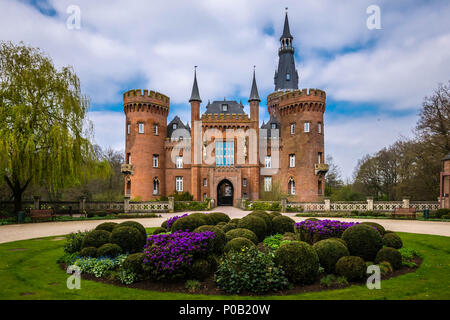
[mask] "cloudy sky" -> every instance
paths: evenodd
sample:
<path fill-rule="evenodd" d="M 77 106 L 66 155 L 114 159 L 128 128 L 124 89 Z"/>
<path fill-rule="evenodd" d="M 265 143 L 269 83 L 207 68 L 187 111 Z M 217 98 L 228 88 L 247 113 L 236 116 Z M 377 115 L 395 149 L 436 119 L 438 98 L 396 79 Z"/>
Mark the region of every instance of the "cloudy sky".
<path fill-rule="evenodd" d="M 284 19 L 285 7 L 289 7 L 290 28 L 293 36 L 301 88 L 319 88 L 327 91 L 327 110 L 325 116 L 326 153 L 332 155 L 342 171 L 343 177 L 350 177 L 359 158 L 390 144 L 401 136 L 411 137 L 424 96 L 432 94 L 438 83 L 450 81 L 450 4 L 448 0 L 423 1 L 407 0 L 390 1 L 362 0 L 349 1 L 319 0 L 272 1 L 266 0 L 95 0 L 0 0 L 0 40 L 22 41 L 30 45 L 39 47 L 51 56 L 57 66 L 72 65 L 81 79 L 83 91 L 92 99 L 90 117 L 95 126 L 95 142 L 104 147 L 110 146 L 118 150 L 124 150 L 124 116 L 122 110 L 122 93 L 133 88 L 146 88 L 162 92 L 171 98 L 170 121 L 177 113 L 185 122 L 190 120 L 189 100 L 193 78 L 193 66 L 198 65 L 198 77 L 200 93 L 203 101 L 227 98 L 248 103 L 253 65 L 256 65 L 258 87 L 262 100 L 261 121 L 268 119 L 265 97 L 274 90 L 273 76 L 277 63 L 277 52 Z M 378 5 L 381 10 L 381 29 L 368 30 L 366 22 L 369 16 L 366 11 L 370 5 Z M 73 5 L 79 6 L 81 15 L 81 26 L 80 30 L 67 28 L 68 8 Z"/>

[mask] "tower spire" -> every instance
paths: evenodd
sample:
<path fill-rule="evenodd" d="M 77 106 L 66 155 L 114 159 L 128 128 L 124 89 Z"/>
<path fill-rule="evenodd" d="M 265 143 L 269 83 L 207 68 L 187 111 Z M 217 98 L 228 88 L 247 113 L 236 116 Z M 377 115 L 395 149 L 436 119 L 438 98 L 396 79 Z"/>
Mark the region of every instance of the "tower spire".
<path fill-rule="evenodd" d="M 256 66 L 254 66 L 253 75 L 253 79 L 251 91 L 250 95 L 249 102 L 254 101 L 261 101 L 259 97 L 256 81 L 255 70 Z"/>
<path fill-rule="evenodd" d="M 191 97 L 189 101 L 189 102 L 196 101 L 202 102 L 201 98 L 200 98 L 198 86 L 197 82 L 196 73 L 197 66 L 195 66 L 194 77 L 194 81 L 192 90 Z"/>
<path fill-rule="evenodd" d="M 284 24 L 283 33 L 280 38 L 279 59 L 278 69 L 275 73 L 274 81 L 275 87 L 275 91 L 280 90 L 293 90 L 298 89 L 298 74 L 295 66 L 294 53 L 293 41 L 293 37 L 290 32 L 287 8 L 286 7 L 286 11 Z"/>

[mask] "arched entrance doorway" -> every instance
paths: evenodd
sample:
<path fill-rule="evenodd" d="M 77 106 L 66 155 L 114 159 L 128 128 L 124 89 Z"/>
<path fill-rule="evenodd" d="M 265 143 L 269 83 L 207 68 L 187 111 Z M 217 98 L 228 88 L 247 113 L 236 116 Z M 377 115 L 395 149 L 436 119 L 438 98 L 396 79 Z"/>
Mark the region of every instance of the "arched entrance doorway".
<path fill-rule="evenodd" d="M 234 189 L 232 184 L 229 180 L 225 179 L 218 184 L 217 191 L 217 196 L 218 206 L 232 206 L 233 204 L 233 199 Z"/>

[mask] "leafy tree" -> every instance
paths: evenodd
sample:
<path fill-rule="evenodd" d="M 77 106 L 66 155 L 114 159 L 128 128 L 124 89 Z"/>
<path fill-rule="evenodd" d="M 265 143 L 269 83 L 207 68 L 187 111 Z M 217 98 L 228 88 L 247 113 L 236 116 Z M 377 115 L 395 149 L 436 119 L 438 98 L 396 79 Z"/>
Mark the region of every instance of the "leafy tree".
<path fill-rule="evenodd" d="M 22 209 L 22 194 L 32 184 L 46 185 L 54 192 L 68 185 L 78 185 L 94 176 L 103 175 L 110 171 L 107 162 L 97 163 L 89 138 L 92 132 L 92 125 L 85 119 L 90 102 L 81 92 L 79 79 L 71 67 L 64 67 L 60 70 L 56 69 L 51 59 L 36 48 L 29 47 L 21 43 L 17 45 L 10 42 L 0 42 L 0 174 L 13 193 L 16 213 Z"/>

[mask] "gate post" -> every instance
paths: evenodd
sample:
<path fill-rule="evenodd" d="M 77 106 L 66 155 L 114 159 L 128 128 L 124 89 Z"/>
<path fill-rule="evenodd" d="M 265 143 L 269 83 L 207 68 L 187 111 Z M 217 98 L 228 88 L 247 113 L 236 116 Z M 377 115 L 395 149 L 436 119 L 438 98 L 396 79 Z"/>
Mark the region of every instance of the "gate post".
<path fill-rule="evenodd" d="M 34 208 L 35 210 L 39 210 L 40 208 L 40 196 L 33 196 L 34 202 Z"/>
<path fill-rule="evenodd" d="M 374 204 L 373 197 L 367 197 L 367 211 L 373 211 L 374 209 Z"/>

